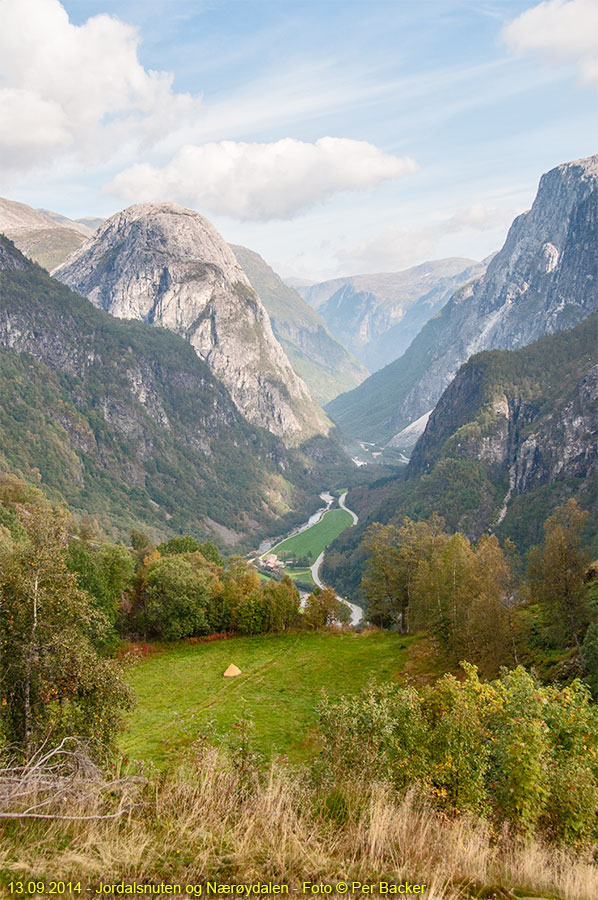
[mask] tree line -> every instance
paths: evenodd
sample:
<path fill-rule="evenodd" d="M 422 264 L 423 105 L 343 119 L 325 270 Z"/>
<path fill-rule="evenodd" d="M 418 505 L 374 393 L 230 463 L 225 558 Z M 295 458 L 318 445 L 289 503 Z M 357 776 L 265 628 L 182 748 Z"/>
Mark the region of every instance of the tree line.
<path fill-rule="evenodd" d="M 406 519 L 399 525 L 374 524 L 368 529 L 363 544 L 367 556 L 362 585 L 369 620 L 382 627 L 395 627 L 404 632 L 424 630 L 429 634 L 435 654 L 453 666 L 465 658 L 477 664 L 486 674 L 496 674 L 502 665 L 535 664 L 545 669 L 553 658 L 573 675 L 583 674 L 598 695 L 598 587 L 597 574 L 583 541 L 588 515 L 572 498 L 546 519 L 544 541 L 529 552 L 526 571 L 513 543 L 507 540 L 502 547 L 495 535 L 486 534 L 474 544 L 461 533 L 448 533 L 443 519 L 435 514 L 423 522 Z"/>
<path fill-rule="evenodd" d="M 69 734 L 89 738 L 91 749 L 101 755 L 113 745 L 124 715 L 133 700 L 115 657 L 123 637 L 171 641 L 220 633 L 247 635 L 281 632 L 291 628 L 316 628 L 346 619 L 348 611 L 332 590 L 315 588 L 302 609 L 299 593 L 290 578 L 264 584 L 253 566 L 237 555 L 225 560 L 212 542 L 199 542 L 189 536 L 178 536 L 155 546 L 143 532 L 132 531 L 130 547 L 106 542 L 93 522 L 76 523 L 65 505 L 54 507 L 37 488 L 11 476 L 0 476 L 0 745 L 16 745 L 28 758 L 41 741 L 56 743 Z"/>

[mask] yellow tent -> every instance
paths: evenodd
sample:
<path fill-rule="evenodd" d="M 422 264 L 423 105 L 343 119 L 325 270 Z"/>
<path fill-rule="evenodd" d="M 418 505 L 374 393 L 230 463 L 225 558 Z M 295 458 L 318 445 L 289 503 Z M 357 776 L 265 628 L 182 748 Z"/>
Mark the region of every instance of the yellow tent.
<path fill-rule="evenodd" d="M 231 663 L 224 673 L 224 677 L 234 677 L 242 674 L 240 669 L 235 665 Z"/>

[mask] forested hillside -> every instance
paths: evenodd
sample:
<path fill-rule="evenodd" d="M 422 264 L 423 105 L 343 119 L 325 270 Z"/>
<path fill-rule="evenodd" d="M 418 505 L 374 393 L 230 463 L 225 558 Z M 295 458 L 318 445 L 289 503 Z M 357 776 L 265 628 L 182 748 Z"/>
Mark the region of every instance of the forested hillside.
<path fill-rule="evenodd" d="M 279 439 L 242 419 L 226 390 L 187 342 L 173 333 L 138 322 L 117 320 L 75 294 L 28 261 L 3 237 L 0 244 L 0 389 L 3 399 L 0 412 L 1 460 L 3 469 L 37 482 L 55 499 L 66 498 L 74 511 L 97 517 L 111 534 L 125 534 L 132 526 L 148 528 L 156 538 L 185 530 L 232 545 L 270 529 L 278 530 L 289 513 L 301 518 L 308 507 L 315 505 L 323 467 L 337 467 L 341 458 L 331 442 L 316 438 L 311 442 L 318 464 L 300 450 L 287 450 Z"/>
<path fill-rule="evenodd" d="M 369 522 L 400 522 L 403 516 L 426 518 L 435 512 L 444 517 L 450 529 L 463 531 L 470 538 L 477 539 L 489 528 L 502 539 L 512 537 L 522 552 L 542 539 L 542 523 L 557 505 L 573 497 L 591 513 L 587 536 L 595 532 L 598 519 L 598 499 L 596 495 L 598 386 L 595 353 L 598 330 L 598 318 L 595 314 L 575 328 L 544 338 L 518 351 L 489 351 L 475 355 L 463 366 L 438 403 L 403 475 L 351 491 L 349 503 L 360 515 L 360 527 L 338 538 L 325 561 L 325 574 L 341 592 L 355 594 L 361 577 L 364 555 L 358 544 Z"/>

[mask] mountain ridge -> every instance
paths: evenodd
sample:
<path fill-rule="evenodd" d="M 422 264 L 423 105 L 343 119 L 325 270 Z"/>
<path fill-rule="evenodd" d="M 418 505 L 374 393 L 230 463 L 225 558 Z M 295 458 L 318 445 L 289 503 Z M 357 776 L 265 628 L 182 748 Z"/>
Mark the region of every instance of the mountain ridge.
<path fill-rule="evenodd" d="M 573 325 L 598 308 L 598 156 L 561 165 L 543 175 L 532 208 L 515 219 L 502 249 L 491 261 L 482 277 L 456 291 L 447 304 L 422 329 L 402 357 L 374 374 L 353 391 L 337 398 L 326 407 L 335 422 L 352 437 L 386 443 L 396 434 L 433 408 L 461 364 L 476 352 L 486 349 L 517 349 L 542 336 Z"/>
<path fill-rule="evenodd" d="M 322 317 L 292 288 L 285 283 L 263 259 L 258 253 L 240 245 L 231 245 L 233 252 L 265 306 L 270 318 L 274 333 L 284 350 L 295 371 L 304 379 L 313 395 L 321 403 L 327 402 L 340 393 L 358 385 L 369 373 L 330 333 Z"/>
<path fill-rule="evenodd" d="M 4 233 L 27 256 L 49 270 L 60 262 L 88 236 L 93 233 L 93 229 L 84 222 L 78 222 L 45 209 L 35 209 L 25 204 L 0 197 L 0 233 Z"/>
<path fill-rule="evenodd" d="M 305 384 L 295 373 L 274 336 L 266 310 L 228 245 L 210 222 L 199 214 L 172 203 L 136 204 L 108 219 L 51 274 L 113 315 L 158 324 L 182 335 L 227 387 L 238 409 L 251 422 L 266 428 L 289 443 L 298 444 L 316 434 L 327 434 L 331 426 L 321 409 L 313 401 Z"/>

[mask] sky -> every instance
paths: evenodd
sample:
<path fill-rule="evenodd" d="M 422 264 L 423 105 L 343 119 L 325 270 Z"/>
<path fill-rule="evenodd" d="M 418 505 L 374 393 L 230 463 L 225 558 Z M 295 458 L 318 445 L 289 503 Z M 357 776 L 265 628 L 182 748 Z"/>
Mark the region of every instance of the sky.
<path fill-rule="evenodd" d="M 542 173 L 564 162 L 598 153 L 598 0 L 370 0 L 0 0 L 0 195 L 72 217 L 107 216 L 136 202 L 171 200 L 207 215 L 227 240 L 257 250 L 280 274 L 315 281 L 342 275 L 397 270 L 434 258 L 457 256 L 481 259 L 501 246 L 513 217 L 531 206 Z"/>

